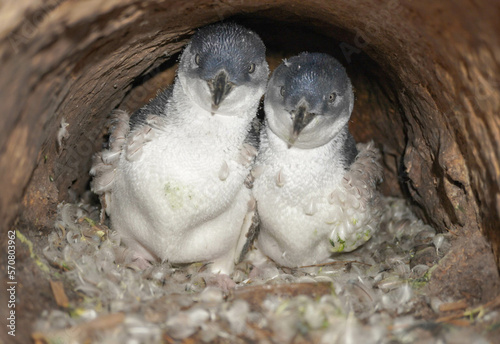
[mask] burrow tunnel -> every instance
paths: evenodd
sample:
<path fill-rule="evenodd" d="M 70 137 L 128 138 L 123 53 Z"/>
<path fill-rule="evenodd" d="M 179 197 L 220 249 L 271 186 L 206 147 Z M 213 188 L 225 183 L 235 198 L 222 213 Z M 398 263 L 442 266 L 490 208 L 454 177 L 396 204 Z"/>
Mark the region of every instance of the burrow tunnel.
<path fill-rule="evenodd" d="M 36 242 L 52 230 L 58 202 L 71 200 L 88 188 L 92 155 L 102 147 L 108 118 L 114 108 L 135 111 L 173 80 L 179 53 L 198 27 L 223 20 L 235 21 L 255 30 L 265 42 L 271 68 L 285 57 L 304 51 L 321 51 L 335 56 L 346 68 L 354 86 L 356 100 L 349 128 L 358 141 L 373 140 L 382 152 L 385 178 L 381 188 L 383 194 L 407 198 L 418 216 L 441 232 L 453 233 L 453 249 L 440 263 L 431 282 L 432 292 L 456 295 L 466 292 L 482 300 L 492 299 L 500 289 L 498 270 L 500 262 L 500 48 L 500 3 L 487 1 L 335 1 L 258 0 L 254 1 L 139 1 L 135 0 L 105 1 L 39 1 L 20 0 L 0 3 L 0 98 L 2 106 L 0 145 L 0 215 L 2 228 L 0 242 L 5 245 L 9 228 L 22 228 Z M 43 296 L 44 290 L 25 282 L 26 289 Z M 68 136 L 59 137 L 62 120 L 67 124 Z M 18 256 L 18 266 L 29 260 L 29 253 Z M 37 278 L 36 272 L 30 272 L 29 278 Z"/>

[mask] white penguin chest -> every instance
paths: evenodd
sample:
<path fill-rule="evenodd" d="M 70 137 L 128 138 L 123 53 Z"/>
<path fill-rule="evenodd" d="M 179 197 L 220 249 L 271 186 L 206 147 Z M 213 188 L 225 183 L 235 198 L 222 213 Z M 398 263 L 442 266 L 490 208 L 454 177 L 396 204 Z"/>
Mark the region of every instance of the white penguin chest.
<path fill-rule="evenodd" d="M 261 221 L 261 231 L 260 246 L 266 253 L 279 261 L 285 251 L 287 256 L 281 263 L 293 259 L 299 266 L 306 255 L 321 252 L 321 257 L 308 256 L 313 261 L 321 259 L 324 255 L 329 256 L 328 239 L 342 210 L 329 203 L 330 194 L 344 192 L 341 183 L 345 171 L 341 166 L 337 167 L 330 161 L 299 159 L 280 156 L 267 156 L 265 152 L 259 159 L 257 168 L 261 170 L 261 174 L 254 183 L 254 195 L 257 201 L 259 214 Z"/>
<path fill-rule="evenodd" d="M 261 200 L 265 202 L 274 209 L 281 209 L 287 213 L 294 212 L 303 213 L 310 216 L 315 215 L 327 206 L 329 196 L 331 192 L 337 189 L 340 184 L 344 172 L 343 168 L 337 168 L 328 163 L 324 163 L 320 161 L 303 162 L 284 158 L 273 157 L 272 159 L 263 159 L 258 162 L 258 168 L 262 172 L 257 181 L 254 190 Z"/>
<path fill-rule="evenodd" d="M 146 143 L 142 148 L 143 152 L 140 158 L 132 162 L 121 160 L 125 166 L 124 181 L 128 186 L 131 196 L 139 202 L 145 202 L 152 218 L 155 212 L 163 215 L 157 218 L 164 219 L 166 214 L 174 216 L 180 221 L 202 221 L 215 217 L 228 207 L 230 203 L 241 188 L 249 168 L 238 162 L 239 150 L 244 137 L 241 129 L 233 131 L 241 135 L 231 134 L 231 123 L 222 125 L 214 118 L 209 118 L 203 123 L 194 123 L 186 128 L 172 127 L 161 129 L 155 129 L 154 139 Z M 193 213 L 197 214 L 196 218 L 191 217 Z"/>

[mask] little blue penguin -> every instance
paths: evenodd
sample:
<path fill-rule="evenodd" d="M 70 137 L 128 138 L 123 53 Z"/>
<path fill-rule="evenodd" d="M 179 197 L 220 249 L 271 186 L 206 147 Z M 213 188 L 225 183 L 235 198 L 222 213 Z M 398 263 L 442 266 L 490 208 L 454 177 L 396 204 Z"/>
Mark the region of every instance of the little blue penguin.
<path fill-rule="evenodd" d="M 112 228 L 118 232 L 124 244 L 133 250 L 139 267 L 145 267 L 157 259 L 174 263 L 208 262 L 212 272 L 231 273 L 240 256 L 255 207 L 255 200 L 245 184 L 257 151 L 249 132 L 267 83 L 269 68 L 265 58 L 265 45 L 256 33 L 235 23 L 221 23 L 198 29 L 181 54 L 177 75 L 173 85 L 131 116 L 123 111 L 116 111 L 108 149 L 96 154 L 91 172 L 94 177 L 91 186 L 93 191 L 101 196 L 101 202 L 110 219 Z"/>
<path fill-rule="evenodd" d="M 350 251 L 368 241 L 378 228 L 381 217 L 380 195 L 376 188 L 382 177 L 379 152 L 372 142 L 367 144 L 357 144 L 347 128 L 354 102 L 354 96 L 350 80 L 343 66 L 328 54 L 304 52 L 287 60 L 277 67 L 270 79 L 264 101 L 265 127 L 262 131 L 259 151 L 252 174 L 255 178 L 253 189 L 260 221 L 260 232 L 255 246 L 264 254 L 282 266 L 295 267 L 326 263 L 335 253 Z"/>

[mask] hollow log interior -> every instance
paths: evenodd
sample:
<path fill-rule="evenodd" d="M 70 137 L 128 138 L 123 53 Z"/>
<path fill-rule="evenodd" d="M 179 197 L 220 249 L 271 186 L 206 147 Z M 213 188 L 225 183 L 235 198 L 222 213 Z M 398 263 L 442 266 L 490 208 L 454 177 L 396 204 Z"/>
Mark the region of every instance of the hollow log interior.
<path fill-rule="evenodd" d="M 130 0 L 48 1 L 18 0 L 0 3 L 0 97 L 3 113 L 0 119 L 0 189 L 1 244 L 5 247 L 7 230 L 20 227 L 35 241 L 41 241 L 52 230 L 58 202 L 73 200 L 88 188 L 91 157 L 104 143 L 108 116 L 114 108 L 135 111 L 173 80 L 179 53 L 197 28 L 221 20 L 233 20 L 255 30 L 267 46 L 270 65 L 274 67 L 284 58 L 305 50 L 326 52 L 334 56 L 346 67 L 355 89 L 356 100 L 350 127 L 357 141 L 373 140 L 382 152 L 386 177 L 380 189 L 387 195 L 403 197 L 411 201 L 418 216 L 441 232 L 451 232 L 455 238 L 452 251 L 439 265 L 431 282 L 431 292 L 459 297 L 467 293 L 485 301 L 492 299 L 500 289 L 498 270 L 500 263 L 500 25 L 500 3 L 486 1 L 449 1 L 445 2 L 393 0 L 315 1 L 212 1 L 144 1 Z M 35 268 L 24 267 L 26 292 L 35 290 L 41 300 L 49 299 L 46 289 L 26 280 L 44 278 Z M 67 123 L 68 137 L 57 142 L 62 119 Z M 18 242 L 18 266 L 30 260 Z M 38 310 L 21 297 L 21 308 Z"/>

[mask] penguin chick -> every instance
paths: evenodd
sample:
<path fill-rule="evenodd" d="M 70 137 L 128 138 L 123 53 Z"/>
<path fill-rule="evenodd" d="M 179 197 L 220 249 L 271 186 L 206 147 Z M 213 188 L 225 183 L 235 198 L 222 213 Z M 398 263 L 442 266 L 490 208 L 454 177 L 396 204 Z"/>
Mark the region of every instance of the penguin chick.
<path fill-rule="evenodd" d="M 211 262 L 211 271 L 230 274 L 246 241 L 246 232 L 252 221 L 252 213 L 255 207 L 250 190 L 244 185 L 256 152 L 248 147 L 248 135 L 261 98 L 265 91 L 269 71 L 265 56 L 265 46 L 256 33 L 233 23 L 210 25 L 198 30 L 182 53 L 176 78 L 173 87 L 165 91 L 129 118 L 123 111 L 117 112 L 114 129 L 110 137 L 110 148 L 96 155 L 91 173 L 95 176 L 92 185 L 93 191 L 101 195 L 102 202 L 111 221 L 112 228 L 119 232 L 123 242 L 134 251 L 139 265 L 144 266 L 157 259 L 166 260 L 172 263 Z"/>
<path fill-rule="evenodd" d="M 314 53 L 302 53 L 287 60 L 276 69 L 270 79 L 265 97 L 264 106 L 266 118 L 255 168 L 258 172 L 253 189 L 260 218 L 260 233 L 256 244 L 257 248 L 280 265 L 294 267 L 323 263 L 329 259 L 333 253 L 353 250 L 367 241 L 378 230 L 381 214 L 379 195 L 375 187 L 382 177 L 379 152 L 372 143 L 357 145 L 348 129 L 348 122 L 353 108 L 354 98 L 351 84 L 345 70 L 339 62 L 326 54 Z"/>

